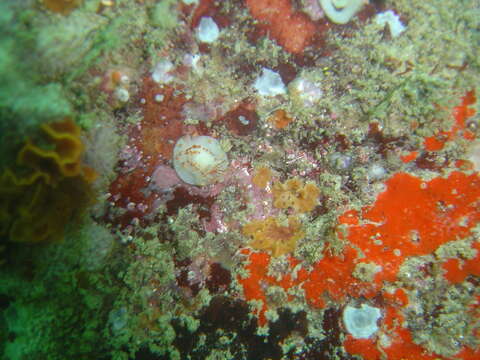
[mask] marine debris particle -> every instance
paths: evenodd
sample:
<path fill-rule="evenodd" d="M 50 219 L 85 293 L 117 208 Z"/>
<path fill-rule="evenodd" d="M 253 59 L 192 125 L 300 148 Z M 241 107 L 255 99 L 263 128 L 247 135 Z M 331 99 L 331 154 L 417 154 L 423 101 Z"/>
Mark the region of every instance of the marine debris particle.
<path fill-rule="evenodd" d="M 339 24 L 345 24 L 349 22 L 357 12 L 361 9 L 365 2 L 364 0 L 318 0 L 322 8 L 328 18 L 333 22 Z"/>
<path fill-rule="evenodd" d="M 262 74 L 258 76 L 254 83 L 254 87 L 260 95 L 268 97 L 272 97 L 278 95 L 285 94 L 287 90 L 283 81 L 279 73 L 267 68 L 262 68 Z"/>
<path fill-rule="evenodd" d="M 399 16 L 392 10 L 389 10 L 382 13 L 377 14 L 374 20 L 376 23 L 382 26 L 387 25 L 389 29 L 390 33 L 393 38 L 398 37 L 401 33 L 405 31 L 406 27 L 400 20 Z"/>
<path fill-rule="evenodd" d="M 208 17 L 202 17 L 200 21 L 199 25 L 197 29 L 197 35 L 198 39 L 202 42 L 208 43 L 212 43 L 217 40 L 220 34 L 220 31 L 218 26 L 212 18 Z"/>

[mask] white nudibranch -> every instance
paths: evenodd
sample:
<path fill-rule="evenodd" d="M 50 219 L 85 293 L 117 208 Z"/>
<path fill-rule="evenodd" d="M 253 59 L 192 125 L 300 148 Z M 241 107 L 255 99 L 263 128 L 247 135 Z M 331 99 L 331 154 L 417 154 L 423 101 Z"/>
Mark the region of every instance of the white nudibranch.
<path fill-rule="evenodd" d="M 222 181 L 226 170 L 228 166 L 228 159 L 226 154 L 217 140 L 208 136 L 191 136 L 187 135 L 179 139 L 175 145 L 173 152 L 173 166 L 178 176 L 185 182 L 194 185 L 203 186 Z"/>

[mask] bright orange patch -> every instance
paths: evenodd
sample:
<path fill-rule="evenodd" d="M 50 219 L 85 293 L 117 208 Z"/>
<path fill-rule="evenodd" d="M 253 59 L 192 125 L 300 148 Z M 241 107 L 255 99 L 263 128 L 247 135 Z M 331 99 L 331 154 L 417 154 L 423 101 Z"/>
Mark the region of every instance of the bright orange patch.
<path fill-rule="evenodd" d="M 246 4 L 252 16 L 260 22 L 259 26 L 267 29 L 270 37 L 273 39 L 287 51 L 296 54 L 301 54 L 306 46 L 310 44 L 315 31 L 315 25 L 305 14 L 295 11 L 291 5 L 289 0 L 246 0 Z"/>
<path fill-rule="evenodd" d="M 437 151 L 441 150 L 446 142 L 455 138 L 459 132 L 463 132 L 463 138 L 470 141 L 475 139 L 475 134 L 467 130 L 466 129 L 466 119 L 467 119 L 475 115 L 475 109 L 469 107 L 477 101 L 473 90 L 466 93 L 466 94 L 462 99 L 462 103 L 453 109 L 453 114 L 455 121 L 452 127 L 449 131 L 441 131 L 434 135 L 424 139 L 424 146 L 427 151 Z"/>
<path fill-rule="evenodd" d="M 280 130 L 286 128 L 294 119 L 287 114 L 285 110 L 281 109 L 274 111 L 267 119 L 267 121 L 271 123 L 276 129 Z"/>
<path fill-rule="evenodd" d="M 401 158 L 402 162 L 407 163 L 408 163 L 414 160 L 418 157 L 419 153 L 418 151 L 413 151 L 408 154 L 401 156 Z"/>
<path fill-rule="evenodd" d="M 467 175 L 460 172 L 454 172 L 447 178 L 436 178 L 427 182 L 406 173 L 398 173 L 386 182 L 387 190 L 379 195 L 374 205 L 363 209 L 362 217 L 365 225 L 350 226 L 348 240 L 360 248 L 370 260 L 382 266 L 382 271 L 377 274 L 376 280 L 394 281 L 399 267 L 406 257 L 429 254 L 444 243 L 469 236 L 471 228 L 480 221 L 480 211 L 478 211 L 478 202 L 480 198 L 480 178 L 478 174 Z"/>
<path fill-rule="evenodd" d="M 442 267 L 445 271 L 444 277 L 449 281 L 454 284 L 463 282 L 467 276 L 471 275 L 480 276 L 480 243 L 476 242 L 473 246 L 477 252 L 476 256 L 475 258 L 461 261 L 461 260 L 455 258 L 449 259 L 443 263 Z"/>
<path fill-rule="evenodd" d="M 311 305 L 318 308 L 323 308 L 326 304 L 324 295 L 336 301 L 340 301 L 344 299 L 347 294 L 356 297 L 363 296 L 367 298 L 374 296 L 378 289 L 378 285 L 364 282 L 355 279 L 352 275 L 354 270 L 357 257 L 357 251 L 350 247 L 347 247 L 341 256 L 326 256 L 315 264 L 313 270 L 309 273 L 308 278 L 302 286 L 305 291 L 305 295 Z"/>
<path fill-rule="evenodd" d="M 380 351 L 377 348 L 374 339 L 355 339 L 349 334 L 343 343 L 346 351 L 350 354 L 362 356 L 364 360 L 375 360 L 380 359 L 381 355 Z"/>

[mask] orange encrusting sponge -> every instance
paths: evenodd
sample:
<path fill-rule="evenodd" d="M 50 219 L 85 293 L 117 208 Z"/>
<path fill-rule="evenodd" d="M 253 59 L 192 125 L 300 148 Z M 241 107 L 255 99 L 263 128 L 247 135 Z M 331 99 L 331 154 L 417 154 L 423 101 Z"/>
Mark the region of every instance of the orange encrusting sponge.
<path fill-rule="evenodd" d="M 360 217 L 359 225 L 350 226 L 348 230 L 348 240 L 364 252 L 368 259 L 383 267 L 382 271 L 377 274 L 376 281 L 395 281 L 398 270 L 406 257 L 424 255 L 428 254 L 434 251 L 441 245 L 459 238 L 463 238 L 470 235 L 472 227 L 480 221 L 480 213 L 477 206 L 480 195 L 480 177 L 476 173 L 469 175 L 456 171 L 446 178 L 439 177 L 426 181 L 406 173 L 397 173 L 386 182 L 387 190 L 379 195 L 373 206 L 364 208 Z"/>

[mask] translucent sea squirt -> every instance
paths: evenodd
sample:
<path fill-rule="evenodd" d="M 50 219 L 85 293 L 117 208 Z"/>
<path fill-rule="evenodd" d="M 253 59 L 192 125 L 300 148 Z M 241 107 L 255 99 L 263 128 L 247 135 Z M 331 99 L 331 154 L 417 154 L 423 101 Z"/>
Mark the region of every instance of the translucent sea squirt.
<path fill-rule="evenodd" d="M 354 338 L 361 339 L 367 339 L 378 331 L 377 321 L 380 319 L 381 315 L 380 309 L 370 306 L 366 304 L 362 304 L 359 308 L 349 305 L 346 306 L 343 313 L 343 322 L 346 329 Z"/>

